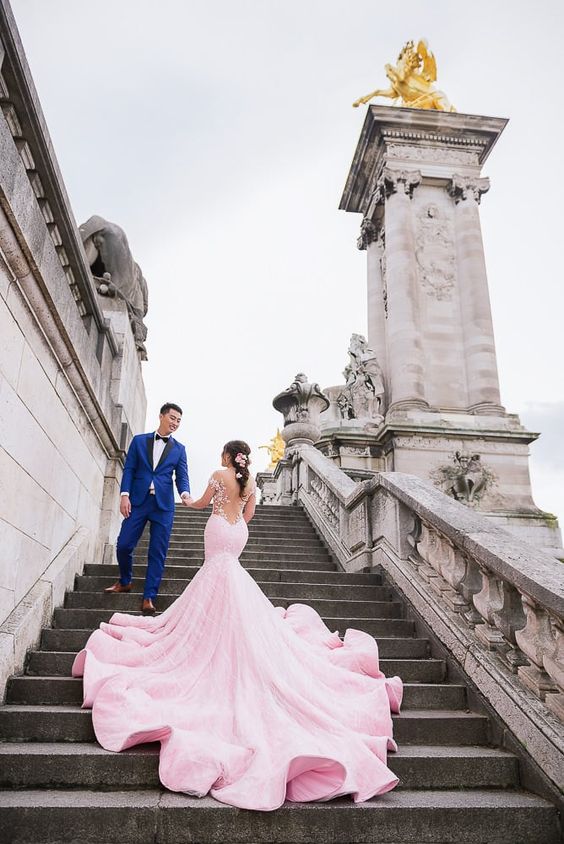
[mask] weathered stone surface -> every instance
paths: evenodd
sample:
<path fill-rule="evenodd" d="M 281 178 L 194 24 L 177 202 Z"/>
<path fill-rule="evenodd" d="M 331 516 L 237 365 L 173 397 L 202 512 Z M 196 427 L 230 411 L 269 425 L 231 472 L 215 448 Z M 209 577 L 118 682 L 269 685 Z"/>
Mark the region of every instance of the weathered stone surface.
<path fill-rule="evenodd" d="M 335 431 L 324 430 L 318 447 L 343 468 L 403 472 L 441 483 L 452 471 L 456 453 L 462 453 L 481 470 L 455 484 L 445 482 L 443 491 L 484 512 L 520 537 L 558 555 L 564 554 L 558 523 L 538 509 L 532 498 L 527 446 L 539 435 L 525 430 L 515 415 L 507 414 L 501 404 L 486 268 L 479 214 L 480 199 L 489 189 L 489 180 L 481 175 L 482 166 L 508 121 L 489 117 L 436 112 L 431 119 L 425 110 L 369 106 L 340 207 L 363 215 L 358 246 L 367 252 L 368 345 L 374 349 L 381 367 L 384 388 L 381 403 L 388 411 L 380 429 L 365 433 L 364 451 L 351 456 Z M 334 406 L 325 417 L 335 427 L 338 423 Z M 346 428 L 350 420 L 343 420 L 339 427 Z M 329 393 L 335 405 L 335 387 Z"/>
<path fill-rule="evenodd" d="M 9 4 L 0 8 L 1 66 L 5 97 L 0 118 L 0 194 L 2 209 L 0 213 L 0 373 L 0 513 L 3 555 L 0 564 L 0 622 L 10 626 L 11 643 L 3 637 L 2 678 L 22 667 L 25 652 L 37 635 L 36 624 L 59 602 L 90 554 L 113 542 L 118 526 L 119 481 L 123 447 L 143 423 L 146 405 L 139 360 L 123 302 L 112 304 L 106 315 L 101 310 Z M 107 326 L 110 322 L 121 328 L 121 336 Z"/>
<path fill-rule="evenodd" d="M 62 827 L 69 841 L 114 841 L 119 826 L 119 841 L 143 841 L 148 829 L 151 841 L 324 842 L 351 844 L 358 842 L 501 842 L 516 842 L 514 826 L 508 839 L 507 815 L 517 819 L 525 837 L 539 830 L 546 842 L 556 841 L 556 811 L 548 801 L 517 789 L 520 765 L 514 753 L 486 746 L 489 736 L 489 718 L 471 709 L 464 685 L 448 678 L 446 660 L 429 655 L 429 642 L 413 635 L 413 622 L 387 618 L 384 601 L 395 608 L 398 602 L 377 573 L 346 574 L 331 564 L 302 508 L 259 507 L 250 527 L 250 543 L 264 560 L 262 567 L 248 570 L 275 604 L 284 606 L 290 599 L 319 607 L 327 601 L 335 615 L 327 621 L 332 628 L 348 626 L 363 629 L 358 607 L 372 605 L 379 612 L 381 669 L 389 676 L 398 672 L 406 681 L 402 715 L 394 717 L 394 734 L 401 746 L 398 753 L 389 754 L 388 763 L 402 780 L 396 792 L 357 806 L 349 798 L 321 804 L 286 804 L 273 813 L 245 812 L 207 798 L 200 799 L 164 791 L 158 787 L 158 747 L 149 744 L 121 753 L 108 753 L 94 743 L 90 711 L 80 709 L 82 681 L 68 677 L 75 650 L 83 646 L 88 630 L 45 629 L 41 649 L 32 653 L 26 674 L 9 680 L 7 704 L 0 712 L 0 758 L 0 822 L 14 828 L 21 841 L 32 841 L 40 827 L 42 843 L 59 841 Z M 71 616 L 79 607 L 106 607 L 109 597 L 102 590 L 115 573 L 115 565 L 89 564 L 56 617 Z M 180 510 L 172 538 L 178 553 L 201 554 L 205 515 Z M 200 568 L 183 557 L 183 565 L 167 566 L 160 602 L 162 610 Z M 278 569 L 274 558 L 302 550 L 300 569 Z M 144 567 L 135 565 L 136 586 L 140 588 Z M 119 598 L 138 604 L 141 592 Z M 352 533 L 361 537 L 364 519 L 359 519 Z M 402 634 L 390 625 L 393 620 L 405 624 Z"/>

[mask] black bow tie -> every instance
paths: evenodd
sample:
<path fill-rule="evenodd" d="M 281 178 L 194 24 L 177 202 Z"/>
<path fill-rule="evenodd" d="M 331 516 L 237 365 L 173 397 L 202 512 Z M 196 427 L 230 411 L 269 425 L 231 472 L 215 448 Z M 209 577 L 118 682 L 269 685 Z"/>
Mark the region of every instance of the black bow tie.
<path fill-rule="evenodd" d="M 165 444 L 168 443 L 170 437 L 166 436 L 161 436 L 157 433 L 155 436 L 155 440 L 158 441 L 158 440 L 162 440 Z"/>

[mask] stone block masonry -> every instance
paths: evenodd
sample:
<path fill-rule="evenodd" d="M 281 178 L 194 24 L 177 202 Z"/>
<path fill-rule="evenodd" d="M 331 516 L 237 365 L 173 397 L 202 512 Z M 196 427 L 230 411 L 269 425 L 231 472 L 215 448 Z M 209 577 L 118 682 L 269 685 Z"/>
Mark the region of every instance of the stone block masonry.
<path fill-rule="evenodd" d="M 124 451 L 131 436 L 144 426 L 146 403 L 140 364 L 124 300 L 101 300 L 96 291 L 9 4 L 0 6 L 0 85 L 2 100 L 0 123 L 0 690 L 9 675 L 22 669 L 27 649 L 37 642 L 41 629 L 85 565 L 111 547 L 118 529 L 119 484 Z"/>

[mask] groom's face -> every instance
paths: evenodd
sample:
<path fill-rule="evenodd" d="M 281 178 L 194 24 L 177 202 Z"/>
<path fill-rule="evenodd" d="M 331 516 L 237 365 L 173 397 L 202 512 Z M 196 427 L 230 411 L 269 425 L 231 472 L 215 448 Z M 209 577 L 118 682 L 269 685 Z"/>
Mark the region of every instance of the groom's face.
<path fill-rule="evenodd" d="M 160 422 L 159 429 L 159 433 L 166 436 L 174 433 L 179 426 L 183 415 L 172 409 L 166 413 L 159 416 Z"/>

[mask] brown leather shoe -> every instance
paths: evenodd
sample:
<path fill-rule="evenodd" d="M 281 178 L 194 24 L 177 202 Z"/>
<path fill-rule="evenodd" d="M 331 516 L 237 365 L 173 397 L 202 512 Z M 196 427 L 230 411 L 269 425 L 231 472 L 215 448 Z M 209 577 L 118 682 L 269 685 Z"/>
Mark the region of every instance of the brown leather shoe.
<path fill-rule="evenodd" d="M 107 593 L 127 593 L 131 591 L 132 587 L 132 583 L 125 585 L 123 585 L 118 581 L 110 587 L 103 589 Z"/>
<path fill-rule="evenodd" d="M 149 615 L 154 616 L 156 613 L 156 608 L 151 599 L 143 599 L 141 607 L 141 611 L 143 615 Z"/>

